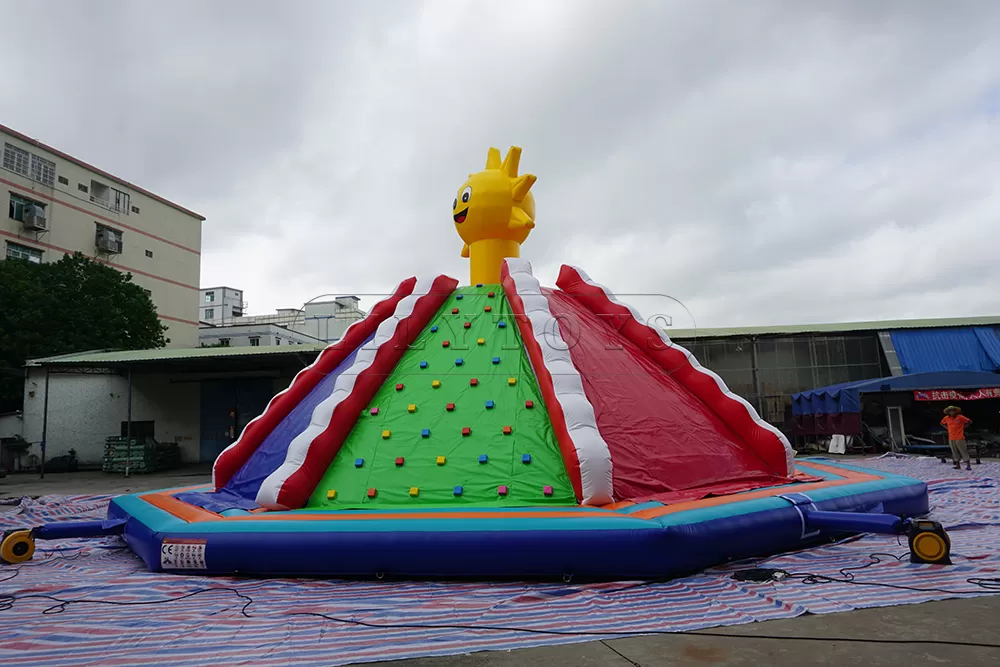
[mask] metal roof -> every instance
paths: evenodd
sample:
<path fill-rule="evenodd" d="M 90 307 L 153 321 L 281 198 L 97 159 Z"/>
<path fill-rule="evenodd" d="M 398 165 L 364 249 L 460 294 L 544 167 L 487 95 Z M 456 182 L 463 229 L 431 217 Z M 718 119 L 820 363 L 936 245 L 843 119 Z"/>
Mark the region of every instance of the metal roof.
<path fill-rule="evenodd" d="M 30 360 L 25 365 L 31 367 L 37 367 L 50 365 L 67 366 L 104 366 L 118 364 L 132 364 L 201 359 L 222 359 L 259 356 L 292 355 L 299 353 L 315 354 L 323 350 L 327 344 L 306 345 L 188 348 L 165 348 L 125 351 L 97 351 L 54 356 Z"/>
<path fill-rule="evenodd" d="M 811 333 L 836 333 L 904 329 L 976 326 L 1000 326 L 1000 315 L 960 318 L 944 318 L 868 321 L 857 322 L 759 326 L 687 329 L 664 329 L 671 339 L 680 339 L 802 334 Z"/>

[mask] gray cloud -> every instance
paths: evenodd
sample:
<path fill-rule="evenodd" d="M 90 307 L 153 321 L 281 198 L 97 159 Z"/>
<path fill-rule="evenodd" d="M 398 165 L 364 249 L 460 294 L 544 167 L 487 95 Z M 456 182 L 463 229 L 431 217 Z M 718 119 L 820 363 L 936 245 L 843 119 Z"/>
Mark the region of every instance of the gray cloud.
<path fill-rule="evenodd" d="M 1000 237 L 998 110 L 1000 106 L 1000 9 L 983 2 L 665 2 L 375 3 L 151 2 L 41 3 L 0 1 L 12 23 L 44 25 L 44 49 L 28 30 L 8 32 L 0 107 L 4 122 L 205 214 L 202 281 L 244 288 L 253 313 L 295 304 L 323 292 L 383 293 L 407 275 L 445 272 L 464 280 L 468 272 L 447 209 L 466 173 L 481 169 L 488 146 L 523 145 L 522 168 L 537 174 L 538 227 L 523 249 L 546 284 L 553 284 L 560 263 L 574 263 L 619 293 L 669 293 L 689 306 L 699 326 L 983 314 L 1000 312 L 995 254 Z M 19 102 L 30 89 L 33 105 Z"/>

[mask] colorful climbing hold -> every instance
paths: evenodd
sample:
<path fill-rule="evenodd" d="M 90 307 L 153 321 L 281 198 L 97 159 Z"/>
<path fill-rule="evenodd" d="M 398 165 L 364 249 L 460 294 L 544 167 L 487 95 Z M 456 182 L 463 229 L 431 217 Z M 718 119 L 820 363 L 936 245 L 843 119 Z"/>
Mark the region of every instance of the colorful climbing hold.
<path fill-rule="evenodd" d="M 471 428 L 469 427 L 463 427 L 461 432 L 463 436 L 469 436 L 471 433 Z"/>
<path fill-rule="evenodd" d="M 446 461 L 446 457 L 442 455 L 443 456 L 437 456 L 436 459 L 436 463 L 439 467 L 440 466 L 444 465 Z"/>
<path fill-rule="evenodd" d="M 462 366 L 464 363 L 464 359 L 460 357 L 455 359 L 455 365 L 457 366 Z"/>
<path fill-rule="evenodd" d="M 502 430 L 503 435 L 510 435 L 512 432 L 512 427 L 509 425 L 505 425 Z"/>
<path fill-rule="evenodd" d="M 430 436 L 430 429 L 425 428 L 421 430 L 421 435 L 424 439 Z"/>
<path fill-rule="evenodd" d="M 362 458 L 358 458 L 356 460 L 355 458 L 354 467 L 359 468 L 363 467 L 364 463 L 364 459 Z"/>
<path fill-rule="evenodd" d="M 455 486 L 453 490 L 453 495 L 456 496 L 462 496 L 463 492 L 463 487 L 461 486 Z"/>
<path fill-rule="evenodd" d="M 472 387 L 478 386 L 478 379 L 476 378 L 471 378 L 470 381 L 470 386 L 474 386 Z"/>
<path fill-rule="evenodd" d="M 447 403 L 446 406 L 446 410 L 449 411 L 454 411 L 455 409 L 455 404 L 453 403 Z"/>
<path fill-rule="evenodd" d="M 378 415 L 379 411 L 379 407 L 372 407 L 370 411 L 370 415 L 374 416 Z"/>
<path fill-rule="evenodd" d="M 412 497 L 417 497 L 419 493 L 419 488 L 417 487 L 410 487 L 409 490 L 409 495 Z"/>
<path fill-rule="evenodd" d="M 462 294 L 457 294 L 456 296 L 456 300 L 462 300 L 464 297 L 464 295 Z"/>
<path fill-rule="evenodd" d="M 484 307 L 484 312 L 491 312 L 492 310 L 492 306 L 488 305 Z"/>
<path fill-rule="evenodd" d="M 444 341 L 442 341 L 442 347 L 447 348 L 450 346 L 450 341 L 446 340 Z"/>
<path fill-rule="evenodd" d="M 522 463 L 525 464 L 530 464 L 532 459 L 530 454 L 523 454 L 521 458 Z"/>
<path fill-rule="evenodd" d="M 436 333 L 438 330 L 438 326 L 436 325 L 432 325 L 434 326 L 431 326 L 430 330 L 432 333 Z"/>
<path fill-rule="evenodd" d="M 509 386 L 513 386 L 516 385 L 517 379 L 516 381 L 516 377 L 509 377 L 507 382 Z"/>
<path fill-rule="evenodd" d="M 432 388 L 440 388 L 441 384 L 440 380 L 436 379 L 432 381 Z"/>
<path fill-rule="evenodd" d="M 407 411 L 410 413 L 415 413 L 417 408 L 415 404 L 409 404 L 407 407 Z"/>
<path fill-rule="evenodd" d="M 382 439 L 389 439 L 391 435 L 391 431 L 389 430 L 383 430 L 381 434 Z"/>
<path fill-rule="evenodd" d="M 478 458 L 479 464 L 483 464 L 488 462 L 488 455 L 486 454 L 481 454 Z"/>
<path fill-rule="evenodd" d="M 337 491 L 332 489 L 327 491 L 327 495 L 326 496 L 328 500 L 335 500 L 337 496 Z"/>
<path fill-rule="evenodd" d="M 496 406 L 493 400 L 487 400 L 485 403 L 485 408 L 488 409 L 492 409 Z"/>
<path fill-rule="evenodd" d="M 497 323 L 498 328 L 504 328 L 507 326 L 506 325 L 505 321 L 501 320 Z"/>
<path fill-rule="evenodd" d="M 508 486 L 506 485 L 499 485 L 497 491 L 499 496 L 506 496 L 508 493 Z"/>
<path fill-rule="evenodd" d="M 495 296 L 495 292 L 493 291 L 489 291 L 487 295 L 489 299 L 490 298 L 494 298 Z"/>
<path fill-rule="evenodd" d="M 478 283 L 474 286 L 482 288 L 483 287 L 483 283 Z"/>
<path fill-rule="evenodd" d="M 404 384 L 402 383 L 397 383 L 395 386 L 395 390 L 398 391 L 402 391 L 404 388 Z"/>
<path fill-rule="evenodd" d="M 552 496 L 553 494 L 553 488 L 551 485 L 547 485 L 543 487 L 543 494 L 546 496 Z"/>
<path fill-rule="evenodd" d="M 495 365 L 500 363 L 501 360 L 499 356 L 494 356 L 492 359 L 492 363 Z"/>
<path fill-rule="evenodd" d="M 526 400 L 525 403 L 525 408 L 527 409 L 531 409 L 535 406 L 532 400 Z"/>
<path fill-rule="evenodd" d="M 426 361 L 421 361 L 419 365 L 421 369 L 426 369 L 428 366 L 428 362 Z"/>
<path fill-rule="evenodd" d="M 373 488 L 369 488 L 367 491 L 367 497 L 370 498 L 375 498 L 377 494 L 377 489 Z"/>
<path fill-rule="evenodd" d="M 402 466 L 403 466 L 405 461 L 404 457 L 397 457 L 395 460 L 395 464 L 397 467 Z"/>
<path fill-rule="evenodd" d="M 484 345 L 485 343 L 485 339 L 483 338 L 478 338 L 477 340 L 477 344 L 480 345 Z"/>
<path fill-rule="evenodd" d="M 452 314 L 457 314 L 459 313 L 459 309 L 457 308 L 453 308 L 451 311 Z"/>

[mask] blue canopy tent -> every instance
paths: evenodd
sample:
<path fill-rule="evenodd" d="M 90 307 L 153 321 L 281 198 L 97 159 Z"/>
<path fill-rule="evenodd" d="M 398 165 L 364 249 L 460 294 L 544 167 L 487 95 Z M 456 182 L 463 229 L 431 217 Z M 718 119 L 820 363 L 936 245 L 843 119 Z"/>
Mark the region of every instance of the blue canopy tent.
<path fill-rule="evenodd" d="M 861 395 L 869 393 L 904 392 L 947 389 L 964 390 L 1000 387 L 1000 374 L 982 371 L 934 371 L 844 383 L 792 394 L 792 412 L 796 435 L 818 434 L 858 434 L 861 429 Z"/>

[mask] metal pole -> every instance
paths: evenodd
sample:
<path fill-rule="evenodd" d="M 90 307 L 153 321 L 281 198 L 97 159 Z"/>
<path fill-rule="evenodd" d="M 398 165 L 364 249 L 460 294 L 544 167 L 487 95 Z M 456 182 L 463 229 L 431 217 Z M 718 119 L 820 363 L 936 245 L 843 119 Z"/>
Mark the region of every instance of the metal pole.
<path fill-rule="evenodd" d="M 128 366 L 127 414 L 126 437 L 127 454 L 125 472 L 125 477 L 129 476 L 130 472 L 132 441 L 131 437 L 132 431 L 132 367 Z"/>
<path fill-rule="evenodd" d="M 48 368 L 46 368 L 44 388 L 43 411 L 43 425 L 41 447 L 40 479 L 44 479 L 46 452 L 47 430 L 49 394 L 49 383 L 50 373 Z"/>
<path fill-rule="evenodd" d="M 757 336 L 751 336 L 751 353 L 752 379 L 758 414 L 761 418 L 765 419 L 761 393 L 761 387 L 759 375 L 759 363 L 757 341 Z"/>

